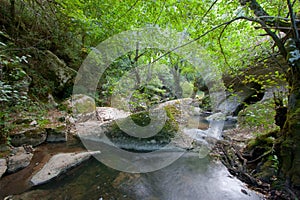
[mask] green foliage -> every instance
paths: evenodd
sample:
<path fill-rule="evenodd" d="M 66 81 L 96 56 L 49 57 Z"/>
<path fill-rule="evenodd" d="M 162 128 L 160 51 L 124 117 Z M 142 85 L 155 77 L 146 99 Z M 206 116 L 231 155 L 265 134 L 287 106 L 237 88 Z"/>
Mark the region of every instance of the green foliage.
<path fill-rule="evenodd" d="M 239 125 L 243 128 L 253 128 L 251 129 L 259 128 L 260 133 L 261 132 L 268 132 L 277 128 L 275 124 L 275 118 L 274 120 L 275 114 L 275 108 L 274 101 L 270 100 L 263 102 L 259 102 L 255 104 L 249 105 L 243 110 L 239 112 L 238 119 Z"/>
<path fill-rule="evenodd" d="M 77 0 L 35 1 L 21 0 L 15 2 L 15 18 L 11 12 L 10 1 L 4 0 L 0 6 L 1 16 L 0 45 L 0 64 L 1 68 L 0 93 L 0 99 L 2 107 L 11 106 L 27 101 L 28 96 L 20 92 L 21 85 L 16 84 L 28 74 L 33 78 L 32 86 L 30 90 L 33 98 L 39 99 L 48 95 L 50 88 L 54 88 L 53 84 L 35 74 L 34 70 L 28 65 L 28 61 L 33 60 L 28 55 L 36 50 L 50 50 L 74 69 L 78 69 L 82 61 L 92 48 L 101 42 L 118 33 L 136 28 L 149 27 L 171 28 L 193 39 L 197 39 L 197 43 L 204 48 L 205 54 L 209 56 L 209 65 L 217 66 L 222 72 L 229 73 L 252 65 L 262 58 L 270 57 L 275 49 L 271 48 L 273 44 L 270 38 L 258 36 L 265 32 L 259 27 L 254 28 L 253 24 L 245 20 L 238 20 L 233 23 L 225 25 L 210 32 L 206 32 L 239 16 L 247 16 L 254 17 L 253 12 L 249 10 L 248 6 L 240 6 L 240 1 L 220 1 L 202 0 L 180 1 L 176 0 L 164 1 L 138 1 L 134 0 L 116 1 L 90 0 L 85 1 Z M 134 110 L 143 110 L 147 107 L 165 99 L 172 99 L 175 95 L 171 94 L 166 98 L 167 89 L 160 89 L 164 86 L 171 91 L 182 91 L 184 97 L 189 97 L 193 83 L 202 76 L 197 70 L 197 66 L 193 66 L 175 53 L 159 58 L 166 52 L 159 49 L 143 49 L 138 52 L 138 60 L 134 52 L 130 52 L 116 60 L 105 72 L 99 82 L 96 98 L 97 105 L 110 105 L 110 100 L 119 81 L 125 74 L 137 68 L 137 74 L 141 77 L 146 77 L 151 73 L 154 78 L 150 84 L 153 88 L 146 87 L 142 93 L 138 89 L 145 86 L 138 82 L 137 90 L 133 94 L 130 104 Z M 240 113 L 241 124 L 245 126 L 270 128 L 274 125 L 273 119 L 274 113 L 272 102 L 250 106 Z M 253 82 L 270 87 L 276 85 L 278 80 L 286 81 L 284 75 L 278 70 L 265 74 L 261 74 L 257 76 L 247 75 L 244 80 L 245 84 Z M 262 0 L 261 4 L 271 15 L 275 16 L 274 20 L 278 20 L 287 13 L 286 3 L 279 0 L 270 1 Z M 209 98 L 204 98 L 203 102 L 205 109 L 209 109 Z M 139 67 L 151 64 L 148 71 Z M 299 2 L 294 5 L 295 10 L 299 9 Z M 5 110 L 3 116 L 13 111 Z M 152 61 L 161 58 L 153 64 Z M 34 55 L 34 59 L 40 55 Z M 275 34 L 279 33 L 275 29 Z"/>
<path fill-rule="evenodd" d="M 278 155 L 270 155 L 268 158 L 269 162 L 270 160 L 272 164 L 271 167 L 275 169 L 275 170 L 276 175 L 279 169 L 279 160 L 277 156 Z"/>

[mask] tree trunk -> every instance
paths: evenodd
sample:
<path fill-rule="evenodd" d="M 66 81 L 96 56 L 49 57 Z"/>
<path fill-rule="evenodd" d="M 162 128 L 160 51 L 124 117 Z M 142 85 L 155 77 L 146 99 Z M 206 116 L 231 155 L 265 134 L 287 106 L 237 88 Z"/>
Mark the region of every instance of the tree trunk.
<path fill-rule="evenodd" d="M 290 67 L 288 77 L 289 87 L 290 85 L 289 95 L 288 108 L 286 121 L 282 130 L 282 134 L 280 140 L 280 150 L 281 166 L 281 170 L 287 179 L 293 186 L 300 187 L 300 61 L 299 48 L 297 48 L 294 40 L 290 39 L 287 43 L 286 48 L 288 54 L 287 59 L 289 63 Z"/>
<path fill-rule="evenodd" d="M 175 95 L 177 99 L 182 98 L 183 94 L 182 87 L 181 89 L 180 82 L 180 70 L 178 66 L 178 63 L 176 64 L 171 68 L 171 72 L 173 76 L 174 82 L 173 90 L 175 91 Z"/>

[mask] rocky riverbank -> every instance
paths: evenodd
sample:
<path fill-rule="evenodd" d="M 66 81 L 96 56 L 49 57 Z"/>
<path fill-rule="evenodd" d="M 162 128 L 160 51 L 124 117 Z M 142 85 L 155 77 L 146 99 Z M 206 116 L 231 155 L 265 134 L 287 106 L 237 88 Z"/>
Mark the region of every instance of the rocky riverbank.
<path fill-rule="evenodd" d="M 221 113 L 208 113 L 204 112 L 196 106 L 194 100 L 190 99 L 183 99 L 171 101 L 162 104 L 157 108 L 162 109 L 167 108 L 166 112 L 167 114 L 168 126 L 165 131 L 175 131 L 162 134 L 144 141 L 135 139 L 130 136 L 124 135 L 120 129 L 116 129 L 116 120 L 126 120 L 133 117 L 130 113 L 114 108 L 107 107 L 95 108 L 94 112 L 85 112 L 73 117 L 67 116 L 56 116 L 56 118 L 64 118 L 65 122 L 56 124 L 58 128 L 57 130 L 52 126 L 51 131 L 47 127 L 46 136 L 41 145 L 37 145 L 36 140 L 32 139 L 30 134 L 24 134 L 28 139 L 23 139 L 27 143 L 19 147 L 14 147 L 9 155 L 0 161 L 2 173 L 5 171 L 4 176 L 0 181 L 0 186 L 5 189 L 0 191 L 0 196 L 4 198 L 9 195 L 22 193 L 30 188 L 53 180 L 57 180 L 61 175 L 66 173 L 91 157 L 91 152 L 86 152 L 85 147 L 82 146 L 81 140 L 85 146 L 85 141 L 96 141 L 107 142 L 103 136 L 107 135 L 117 148 L 138 151 L 154 151 L 164 147 L 163 142 L 172 141 L 169 149 L 178 148 L 188 152 L 193 152 L 201 158 L 207 157 L 210 150 L 221 136 L 224 123 L 229 127 L 235 124 L 235 118 L 227 117 Z M 51 132 L 58 132 L 65 140 L 60 139 L 47 141 Z M 101 149 L 93 149 L 93 155 L 101 155 Z M 62 124 L 65 124 L 65 128 L 61 130 Z M 93 111 L 86 107 L 87 111 Z M 85 104 L 81 99 L 79 102 Z M 20 182 L 15 184 L 15 180 Z M 144 121 L 144 118 L 139 119 Z M 11 199 L 14 199 L 12 195 Z"/>

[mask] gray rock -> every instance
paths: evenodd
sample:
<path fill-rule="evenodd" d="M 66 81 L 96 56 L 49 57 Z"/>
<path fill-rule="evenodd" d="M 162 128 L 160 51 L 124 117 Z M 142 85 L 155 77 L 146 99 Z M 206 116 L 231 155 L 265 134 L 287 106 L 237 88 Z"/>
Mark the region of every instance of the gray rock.
<path fill-rule="evenodd" d="M 28 145 L 37 146 L 45 142 L 46 140 L 47 134 L 45 129 L 43 128 L 38 127 L 34 127 L 24 130 L 23 130 L 17 133 L 10 135 L 11 140 L 11 144 L 14 146 L 20 146 L 25 144 Z"/>
<path fill-rule="evenodd" d="M 41 60 L 42 60 L 41 65 L 40 67 L 36 68 L 42 76 L 51 81 L 55 84 L 53 89 L 55 90 L 54 93 L 58 93 L 63 91 L 65 89 L 73 85 L 73 80 L 76 75 L 76 71 L 70 68 L 60 59 L 54 54 L 50 51 L 46 50 L 47 51 L 40 52 Z"/>
<path fill-rule="evenodd" d="M 12 155 L 8 157 L 7 170 L 8 173 L 13 173 L 26 167 L 29 165 L 33 156 L 33 154 L 28 152 L 23 148 L 25 147 L 19 147 L 14 149 L 15 153 Z"/>
<path fill-rule="evenodd" d="M 228 115 L 238 115 L 236 114 L 240 111 L 241 107 L 245 101 L 251 97 L 256 94 L 256 90 L 254 89 L 255 85 L 251 84 L 248 85 L 238 84 L 232 93 L 228 93 L 226 99 L 222 101 L 216 105 L 217 110 L 222 112 Z"/>
<path fill-rule="evenodd" d="M 226 119 L 226 117 L 224 113 L 220 112 L 216 113 L 215 113 L 207 117 L 206 116 L 206 120 L 210 121 L 208 122 L 215 121 L 225 121 Z"/>
<path fill-rule="evenodd" d="M 72 95 L 72 97 L 62 103 L 61 105 L 63 108 L 64 106 L 66 111 L 73 114 L 72 121 L 74 120 L 76 122 L 82 122 L 90 120 L 96 120 L 96 109 L 95 102 L 93 98 L 89 96 L 81 94 L 74 94 L 76 95 Z"/>
<path fill-rule="evenodd" d="M 66 142 L 67 140 L 67 128 L 65 124 L 64 124 L 62 125 L 61 125 L 57 127 L 50 128 L 46 128 L 47 136 L 47 137 L 46 141 L 49 142 Z"/>
<path fill-rule="evenodd" d="M 127 117 L 130 115 L 130 112 L 126 112 L 122 110 L 116 108 L 110 107 L 97 107 L 96 110 L 97 115 L 97 119 L 101 122 L 104 122 Z"/>
<path fill-rule="evenodd" d="M 64 173 L 68 170 L 76 166 L 89 159 L 93 153 L 97 153 L 99 153 L 100 152 L 96 152 L 90 153 L 92 152 L 82 152 L 80 153 L 62 153 L 54 155 L 43 167 L 40 171 L 39 171 L 31 178 L 31 182 L 34 186 L 38 185 L 43 184 L 60 175 Z"/>
<path fill-rule="evenodd" d="M 3 152 L 11 150 L 10 149 L 10 147 L 6 144 L 0 144 L 0 152 Z"/>
<path fill-rule="evenodd" d="M 0 159 L 0 179 L 5 172 L 6 172 L 7 168 L 7 163 L 6 159 Z"/>

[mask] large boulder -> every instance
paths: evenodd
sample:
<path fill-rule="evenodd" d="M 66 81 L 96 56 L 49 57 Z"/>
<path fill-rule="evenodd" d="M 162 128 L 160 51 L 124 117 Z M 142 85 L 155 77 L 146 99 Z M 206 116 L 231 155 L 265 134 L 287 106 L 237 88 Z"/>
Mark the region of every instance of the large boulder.
<path fill-rule="evenodd" d="M 59 59 L 55 54 L 48 50 L 45 51 L 39 51 L 38 56 L 41 61 L 39 65 L 34 67 L 34 70 L 38 71 L 42 76 L 45 80 L 50 81 L 53 85 L 49 84 L 49 86 L 54 87 L 50 89 L 53 89 L 52 93 L 56 95 L 61 95 L 61 93 L 65 93 L 68 89 L 72 87 L 73 83 L 73 80 L 76 75 L 77 72 L 71 68 L 68 67 L 63 60 Z"/>
<path fill-rule="evenodd" d="M 218 105 L 217 110 L 221 111 L 229 115 L 233 115 L 235 116 L 244 108 L 245 104 L 249 104 L 254 103 L 261 100 L 263 98 L 264 94 L 263 92 L 259 92 L 257 91 L 261 91 L 261 86 L 255 83 L 250 83 L 246 85 L 241 83 L 238 83 L 235 87 L 234 91 L 232 92 L 227 92 L 227 96 L 226 100 L 222 102 Z"/>
<path fill-rule="evenodd" d="M 103 142 L 109 144 L 113 143 L 119 148 L 143 151 L 150 151 L 160 149 L 173 142 L 169 148 L 178 147 L 191 150 L 194 139 L 185 134 L 183 128 L 193 126 L 189 119 L 191 116 L 199 117 L 201 111 L 194 106 L 195 102 L 191 99 L 186 99 L 173 100 L 158 105 L 154 111 L 163 110 L 166 115 L 160 117 L 160 112 L 154 117 L 154 121 L 150 116 L 150 113 L 146 111 L 128 115 L 130 113 L 114 108 L 97 108 L 98 114 L 100 121 L 92 120 L 80 123 L 76 123 L 76 130 L 78 135 L 85 144 L 89 145 L 90 141 Z M 137 137 L 131 134 L 135 132 L 137 134 L 143 133 L 147 134 L 149 133 L 154 135 Z M 159 122 L 163 122 L 161 128 Z"/>
<path fill-rule="evenodd" d="M 130 112 L 126 112 L 122 110 L 116 108 L 110 107 L 97 107 L 96 110 L 97 120 L 100 120 L 98 121 L 103 122 L 115 120 L 121 118 L 125 118 L 129 116 L 130 114 Z"/>
<path fill-rule="evenodd" d="M 253 104 L 261 100 L 266 97 L 265 92 L 269 90 L 268 88 L 274 88 L 280 85 L 287 85 L 287 82 L 282 78 L 281 74 L 285 73 L 284 69 L 286 69 L 289 67 L 282 67 L 287 65 L 284 58 L 280 56 L 275 58 L 273 56 L 268 59 L 258 62 L 253 66 L 249 66 L 238 71 L 234 74 L 223 74 L 223 81 L 226 88 L 228 89 L 227 94 L 227 99 L 218 105 L 218 110 L 225 111 L 229 115 L 238 115 L 238 112 L 243 109 L 245 105 Z M 266 95 L 270 97 L 270 93 Z"/>

